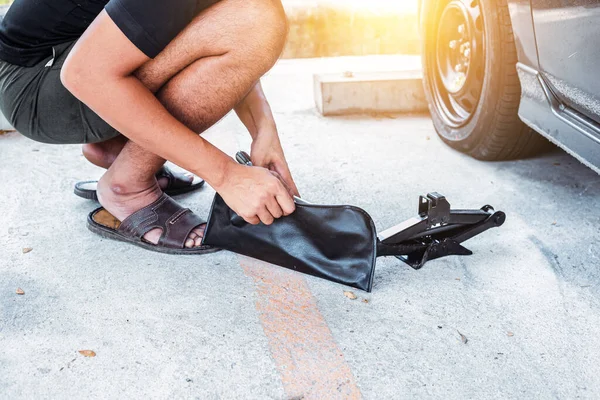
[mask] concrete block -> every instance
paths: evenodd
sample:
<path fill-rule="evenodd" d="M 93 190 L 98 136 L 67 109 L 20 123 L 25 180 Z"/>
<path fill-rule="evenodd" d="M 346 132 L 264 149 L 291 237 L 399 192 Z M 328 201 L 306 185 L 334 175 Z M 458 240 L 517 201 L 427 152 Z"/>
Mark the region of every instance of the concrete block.
<path fill-rule="evenodd" d="M 334 115 L 344 115 L 366 113 L 414 113 L 427 111 L 428 108 L 422 85 L 422 73 L 419 69 L 410 71 L 397 71 L 320 74 L 314 74 L 314 92 L 316 105 L 320 113 L 325 116 Z"/>

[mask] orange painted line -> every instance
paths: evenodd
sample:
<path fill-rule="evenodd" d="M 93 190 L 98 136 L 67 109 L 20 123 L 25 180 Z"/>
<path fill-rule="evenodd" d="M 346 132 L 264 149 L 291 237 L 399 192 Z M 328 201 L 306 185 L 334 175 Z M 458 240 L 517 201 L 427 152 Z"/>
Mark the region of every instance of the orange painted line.
<path fill-rule="evenodd" d="M 275 362 L 288 398 L 303 399 L 361 399 L 361 394 L 351 370 L 345 360 L 343 354 L 337 345 L 327 324 L 320 312 L 304 277 L 300 274 L 250 258 L 240 256 L 240 263 L 245 274 L 254 280 L 257 293 L 256 307 Z"/>

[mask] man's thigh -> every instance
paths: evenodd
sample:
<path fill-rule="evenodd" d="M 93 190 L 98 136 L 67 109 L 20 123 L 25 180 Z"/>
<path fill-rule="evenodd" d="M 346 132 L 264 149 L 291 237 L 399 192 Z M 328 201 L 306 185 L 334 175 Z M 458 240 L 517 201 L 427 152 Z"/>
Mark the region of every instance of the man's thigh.
<path fill-rule="evenodd" d="M 280 0 L 221 0 L 200 12 L 194 19 L 156 58 L 149 61 L 136 71 L 136 75 L 140 81 L 154 93 L 158 92 L 170 79 L 200 59 L 233 54 L 237 53 L 239 62 L 236 68 L 241 74 L 248 70 L 267 70 L 275 61 L 281 52 L 287 32 L 287 23 L 282 5 Z"/>

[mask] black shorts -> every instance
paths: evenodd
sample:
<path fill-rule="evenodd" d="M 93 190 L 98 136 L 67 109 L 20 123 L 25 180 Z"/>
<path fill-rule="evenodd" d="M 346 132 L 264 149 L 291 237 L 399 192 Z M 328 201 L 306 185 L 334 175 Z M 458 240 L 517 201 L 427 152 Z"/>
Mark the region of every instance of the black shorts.
<path fill-rule="evenodd" d="M 101 142 L 115 137 L 120 134 L 70 93 L 62 84 L 60 78 L 61 69 L 64 62 L 75 42 L 54 46 L 54 56 L 46 59 L 32 67 L 17 66 L 0 60 L 0 110 L 16 130 L 35 141 L 52 144 L 77 144 Z"/>

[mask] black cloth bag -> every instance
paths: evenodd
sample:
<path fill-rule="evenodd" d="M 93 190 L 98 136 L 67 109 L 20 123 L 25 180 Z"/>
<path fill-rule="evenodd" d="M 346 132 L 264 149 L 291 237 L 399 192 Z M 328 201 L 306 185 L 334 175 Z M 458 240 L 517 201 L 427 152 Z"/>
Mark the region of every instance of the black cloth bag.
<path fill-rule="evenodd" d="M 210 212 L 204 237 L 203 243 L 251 257 L 287 268 L 369 292 L 371 291 L 379 243 L 373 221 L 367 212 L 357 207 L 345 205 L 333 206 L 315 205 L 297 201 L 295 212 L 288 216 L 277 219 L 269 226 L 262 224 L 255 225 L 249 224 L 228 207 L 220 195 L 216 194 Z"/>
<path fill-rule="evenodd" d="M 420 269 L 427 261 L 450 255 L 469 255 L 473 253 L 460 244 L 465 241 L 493 227 L 499 227 L 504 223 L 506 216 L 502 211 L 495 211 L 492 206 L 486 205 L 478 210 L 451 210 L 450 205 L 444 196 L 435 191 L 419 198 L 419 215 L 377 234 L 373 221 L 369 214 L 358 207 L 346 205 L 317 205 L 308 203 L 299 198 L 294 198 L 296 209 L 293 214 L 277 219 L 270 226 L 249 224 L 228 207 L 218 192 L 214 198 L 203 240 L 204 244 L 228 250 L 297 271 L 370 292 L 372 288 L 377 256 L 394 256 L 415 269 Z M 251 166 L 250 156 L 244 152 L 238 152 L 235 159 L 241 164 Z"/>

